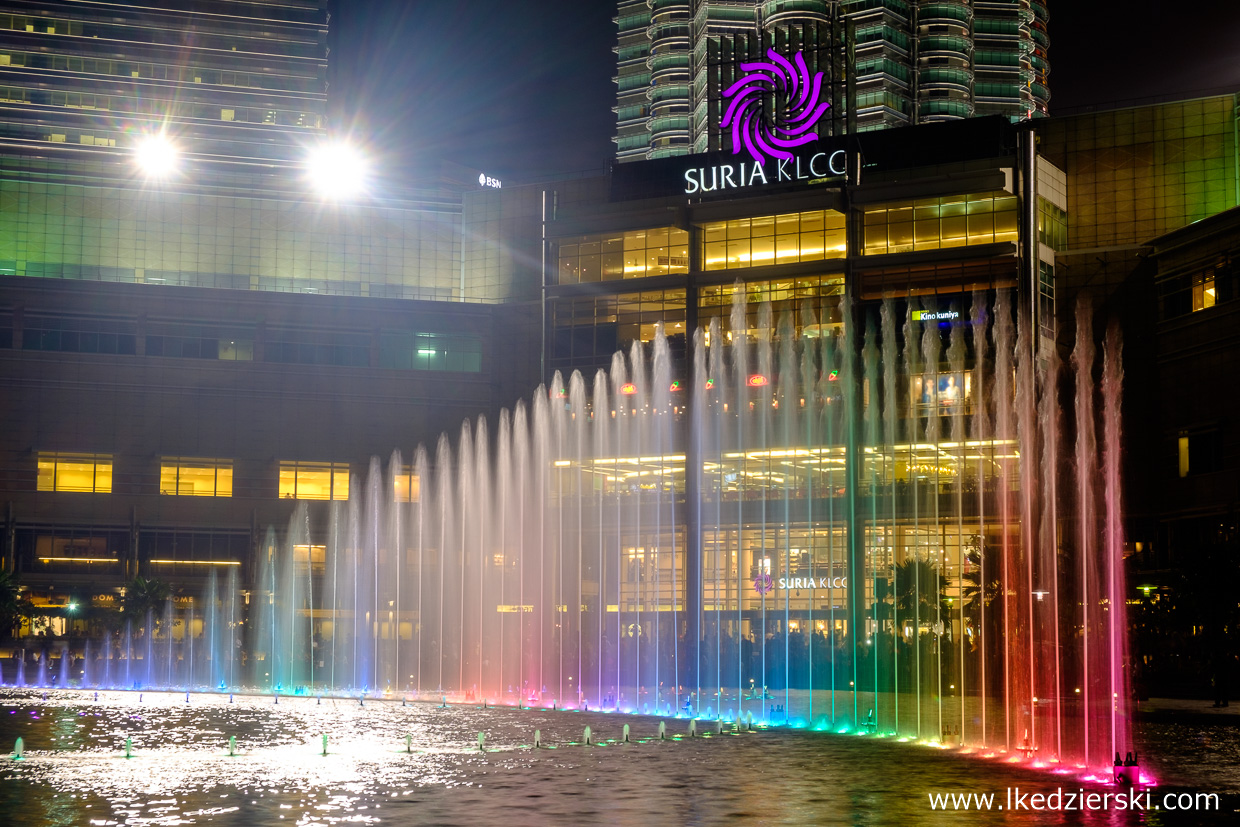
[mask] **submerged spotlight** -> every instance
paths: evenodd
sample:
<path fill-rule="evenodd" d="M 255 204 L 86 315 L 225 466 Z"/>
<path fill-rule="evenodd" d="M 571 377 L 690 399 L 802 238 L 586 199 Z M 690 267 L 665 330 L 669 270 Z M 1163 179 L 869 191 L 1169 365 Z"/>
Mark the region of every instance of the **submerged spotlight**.
<path fill-rule="evenodd" d="M 354 147 L 346 143 L 337 143 L 319 146 L 311 151 L 307 159 L 307 171 L 311 184 L 324 198 L 335 200 L 345 199 L 359 195 L 366 188 L 367 164 L 361 153 Z"/>
<path fill-rule="evenodd" d="M 149 178 L 164 178 L 175 172 L 179 164 L 179 150 L 164 132 L 148 134 L 136 143 L 134 158 L 139 169 Z"/>

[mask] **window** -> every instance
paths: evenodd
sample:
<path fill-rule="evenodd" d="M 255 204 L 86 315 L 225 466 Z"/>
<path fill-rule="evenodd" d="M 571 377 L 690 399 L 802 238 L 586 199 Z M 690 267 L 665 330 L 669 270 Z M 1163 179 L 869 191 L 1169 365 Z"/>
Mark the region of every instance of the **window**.
<path fill-rule="evenodd" d="M 420 478 L 407 467 L 404 467 L 394 474 L 394 502 L 418 502 L 420 495 Z"/>
<path fill-rule="evenodd" d="M 369 334 L 333 333 L 287 329 L 270 331 L 267 341 L 265 352 L 266 361 L 282 363 L 320 365 L 355 366 L 369 366 L 370 340 Z"/>
<path fill-rule="evenodd" d="M 1043 261 L 1039 261 L 1039 278 L 1038 319 L 1041 335 L 1053 339 L 1055 335 L 1055 308 L 1056 290 L 1054 265 Z"/>
<path fill-rule="evenodd" d="M 1202 273 L 1196 274 L 1193 278 L 1192 298 L 1193 306 L 1193 312 L 1199 311 L 1213 307 L 1216 302 L 1216 289 L 1213 269 Z"/>
<path fill-rule="evenodd" d="M 347 500 L 349 493 L 349 466 L 345 463 L 326 463 L 287 461 L 282 461 L 280 465 L 279 478 L 279 496 L 284 499 L 321 500 Z"/>
<path fill-rule="evenodd" d="M 73 536 L 69 537 L 48 535 L 40 535 L 36 537 L 35 554 L 36 568 L 41 571 L 80 571 L 85 567 L 107 568 L 118 563 L 118 553 L 114 550 L 109 550 L 109 536 Z"/>
<path fill-rule="evenodd" d="M 61 352 L 134 355 L 136 339 L 133 323 L 108 320 L 28 316 L 23 331 L 22 349 Z M 27 275 L 32 275 L 31 266 L 27 264 Z"/>
<path fill-rule="evenodd" d="M 592 235 L 562 239 L 558 249 L 559 284 L 566 284 L 626 279 L 674 273 L 687 273 L 689 268 L 688 233 L 684 229 L 664 227 L 646 230 L 638 230 L 608 235 Z"/>
<path fill-rule="evenodd" d="M 1179 435 L 1177 445 L 1178 471 L 1181 478 L 1214 472 L 1222 470 L 1222 447 L 1218 429 L 1188 433 L 1183 432 Z"/>
<path fill-rule="evenodd" d="M 297 544 L 292 547 L 294 563 L 298 569 L 303 571 L 309 569 L 312 573 L 321 575 L 325 572 L 326 550 L 326 545 L 302 544 Z"/>
<path fill-rule="evenodd" d="M 1158 281 L 1160 320 L 1168 320 L 1212 308 L 1217 305 L 1231 301 L 1235 298 L 1238 283 L 1236 263 L 1224 257 L 1211 266 L 1177 273 L 1167 276 L 1161 276 Z"/>
<path fill-rule="evenodd" d="M 1054 250 L 1061 251 L 1067 249 L 1067 213 L 1044 199 L 1039 198 L 1039 212 L 1038 225 L 1040 242 Z"/>
<path fill-rule="evenodd" d="M 972 373 L 966 372 L 962 374 L 952 373 L 943 373 L 918 375 L 910 378 L 910 396 L 917 415 L 924 416 L 936 411 L 942 415 L 950 415 L 972 412 Z"/>
<path fill-rule="evenodd" d="M 380 337 L 380 366 L 384 368 L 478 373 L 482 368 L 482 343 L 478 337 L 384 331 Z"/>
<path fill-rule="evenodd" d="M 180 325 L 172 335 L 146 335 L 146 355 L 161 357 L 206 359 L 230 361 L 253 361 L 253 347 L 252 332 L 242 336 L 210 328 Z"/>
<path fill-rule="evenodd" d="M 739 269 L 769 265 L 842 258 L 846 255 L 846 239 L 843 214 L 829 210 L 756 217 L 703 224 L 703 270 Z"/>
<path fill-rule="evenodd" d="M 606 358 L 636 340 L 652 342 L 657 325 L 661 322 L 673 353 L 686 353 L 685 306 L 686 294 L 684 290 L 666 290 L 562 300 L 555 303 L 552 309 L 553 329 L 552 358 L 556 360 Z"/>
<path fill-rule="evenodd" d="M 112 493 L 112 455 L 98 454 L 40 453 L 38 459 L 37 491 Z"/>
<path fill-rule="evenodd" d="M 1017 197 L 999 192 L 924 199 L 867 207 L 864 218 L 864 255 L 897 253 L 1003 242 L 1015 242 L 1018 238 L 1018 220 Z"/>
<path fill-rule="evenodd" d="M 163 459 L 161 463 L 160 495 L 169 495 L 219 497 L 230 497 L 232 493 L 233 470 L 231 460 L 203 459 L 174 457 Z"/>

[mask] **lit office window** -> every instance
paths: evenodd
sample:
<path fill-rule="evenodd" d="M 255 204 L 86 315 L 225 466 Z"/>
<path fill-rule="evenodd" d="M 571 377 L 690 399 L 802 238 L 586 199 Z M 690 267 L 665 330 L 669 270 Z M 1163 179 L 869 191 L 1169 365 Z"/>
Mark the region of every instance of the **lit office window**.
<path fill-rule="evenodd" d="M 345 463 L 324 463 L 289 461 L 282 461 L 280 465 L 279 480 L 279 496 L 284 499 L 323 500 L 347 500 L 349 493 L 349 466 Z"/>
<path fill-rule="evenodd" d="M 1192 296 L 1193 310 L 1195 312 L 1213 307 L 1216 303 L 1216 288 L 1213 268 L 1203 273 L 1196 274 L 1193 278 Z"/>
<path fill-rule="evenodd" d="M 1016 242 L 1018 238 L 1018 198 L 1006 193 L 984 193 L 888 203 L 865 208 L 864 225 L 864 255 L 877 255 L 1005 242 Z"/>
<path fill-rule="evenodd" d="M 559 243 L 558 258 L 559 284 L 617 280 L 689 272 L 688 234 L 685 229 L 660 228 L 566 238 Z"/>
<path fill-rule="evenodd" d="M 703 224 L 703 270 L 739 269 L 772 265 L 842 258 L 846 255 L 847 246 L 843 214 L 830 210 L 815 211 L 739 219 Z"/>
<path fill-rule="evenodd" d="M 163 459 L 161 463 L 160 494 L 168 495 L 218 497 L 232 497 L 233 470 L 231 460 L 173 457 Z"/>
<path fill-rule="evenodd" d="M 294 561 L 298 568 L 303 570 L 309 568 L 313 573 L 321 574 L 325 571 L 326 545 L 297 544 L 292 547 Z"/>
<path fill-rule="evenodd" d="M 482 368 L 482 342 L 478 337 L 466 335 L 454 335 L 384 331 L 380 337 L 380 367 L 392 369 L 465 372 L 478 373 Z"/>
<path fill-rule="evenodd" d="M 408 468 L 401 468 L 394 476 L 394 502 L 418 502 L 420 494 L 420 478 Z"/>
<path fill-rule="evenodd" d="M 37 491 L 100 493 L 112 493 L 112 455 L 99 454 L 40 453 L 38 459 Z"/>

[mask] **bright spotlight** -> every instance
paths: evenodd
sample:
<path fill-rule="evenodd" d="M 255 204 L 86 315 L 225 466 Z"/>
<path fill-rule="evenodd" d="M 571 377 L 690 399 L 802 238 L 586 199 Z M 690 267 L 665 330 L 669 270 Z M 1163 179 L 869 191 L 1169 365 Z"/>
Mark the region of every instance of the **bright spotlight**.
<path fill-rule="evenodd" d="M 321 146 L 311 151 L 306 164 L 311 183 L 323 197 L 334 200 L 346 199 L 358 195 L 364 190 L 367 167 L 365 160 L 356 148 L 344 143 Z"/>
<path fill-rule="evenodd" d="M 138 166 L 147 177 L 156 178 L 166 177 L 175 171 L 178 165 L 179 151 L 163 132 L 144 136 L 135 147 L 135 160 Z"/>

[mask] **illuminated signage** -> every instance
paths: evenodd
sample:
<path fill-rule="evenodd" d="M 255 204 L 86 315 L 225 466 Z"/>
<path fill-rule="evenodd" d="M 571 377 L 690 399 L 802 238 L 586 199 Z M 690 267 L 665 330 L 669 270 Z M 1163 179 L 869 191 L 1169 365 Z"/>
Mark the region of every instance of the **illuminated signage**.
<path fill-rule="evenodd" d="M 497 189 L 502 188 L 502 183 L 499 179 L 493 178 L 482 173 L 479 173 L 478 182 L 480 186 Z"/>
<path fill-rule="evenodd" d="M 744 150 L 753 158 L 757 169 L 761 169 L 769 157 L 790 162 L 794 156 L 790 150 L 817 140 L 818 134 L 810 130 L 830 107 L 830 103 L 821 101 L 823 73 L 816 73 L 811 77 L 802 52 L 798 52 L 791 62 L 773 49 L 767 49 L 768 60 L 740 64 L 741 73 L 737 80 L 723 92 L 723 99 L 730 100 L 720 122 L 721 129 L 730 131 L 733 155 L 739 155 Z M 776 111 L 773 124 L 764 116 L 767 102 L 773 99 Z"/>
<path fill-rule="evenodd" d="M 760 574 L 754 580 L 754 590 L 761 594 L 769 594 L 777 589 L 786 591 L 793 590 L 840 589 L 847 588 L 847 577 L 841 576 L 834 577 L 828 576 L 813 578 L 793 578 L 781 577 L 777 580 L 768 574 Z"/>
<path fill-rule="evenodd" d="M 786 578 L 780 577 L 777 588 L 787 590 L 806 590 L 836 588 L 846 588 L 847 582 L 847 577 L 792 578 Z"/>
<path fill-rule="evenodd" d="M 772 170 L 756 161 L 691 168 L 684 171 L 684 194 L 706 193 L 764 185 L 803 181 L 813 184 L 840 178 L 845 175 L 847 156 L 843 149 L 830 152 L 818 152 L 808 157 L 792 156 L 775 160 Z"/>
<path fill-rule="evenodd" d="M 960 313 L 957 311 L 943 311 L 939 312 L 933 311 L 914 311 L 912 314 L 912 321 L 952 321 L 960 319 Z"/>
<path fill-rule="evenodd" d="M 822 100 L 823 72 L 810 74 L 802 52 L 798 52 L 791 61 L 772 49 L 767 50 L 768 61 L 740 63 L 741 75 L 722 95 L 727 104 L 720 121 L 720 128 L 730 135 L 732 154 L 736 156 L 746 154 L 753 160 L 687 169 L 684 173 L 684 194 L 705 193 L 780 183 L 802 181 L 819 183 L 845 176 L 847 156 L 843 150 L 797 155 L 792 150 L 818 141 L 818 134 L 810 130 L 832 105 Z M 774 98 L 777 111 L 773 120 L 765 117 L 766 102 Z"/>

